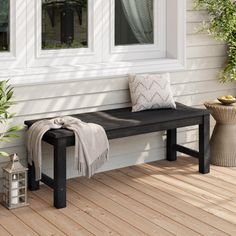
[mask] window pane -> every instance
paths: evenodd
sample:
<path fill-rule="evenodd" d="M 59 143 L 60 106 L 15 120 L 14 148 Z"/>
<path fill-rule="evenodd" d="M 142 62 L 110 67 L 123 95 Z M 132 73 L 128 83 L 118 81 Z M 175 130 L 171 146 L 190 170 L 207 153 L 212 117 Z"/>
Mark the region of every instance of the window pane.
<path fill-rule="evenodd" d="M 88 0 L 42 0 L 42 49 L 52 49 L 75 48 L 79 48 L 88 47 L 88 33 L 87 4 Z"/>
<path fill-rule="evenodd" d="M 154 44 L 153 27 L 153 20 L 154 16 L 153 9 L 153 0 L 115 0 L 115 45 L 121 45 L 144 44 Z"/>
<path fill-rule="evenodd" d="M 9 20 L 9 16 L 10 0 L 0 0 L 0 51 L 9 51 L 9 46 L 10 42 L 9 37 L 10 37 Z"/>

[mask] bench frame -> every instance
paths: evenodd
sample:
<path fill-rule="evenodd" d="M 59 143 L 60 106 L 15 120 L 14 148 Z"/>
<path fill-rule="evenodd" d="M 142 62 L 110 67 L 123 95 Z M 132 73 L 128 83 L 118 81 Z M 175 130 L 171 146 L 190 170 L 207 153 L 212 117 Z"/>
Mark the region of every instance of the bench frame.
<path fill-rule="evenodd" d="M 166 157 L 168 161 L 173 161 L 177 160 L 177 151 L 197 158 L 199 159 L 199 172 L 203 174 L 209 173 L 210 169 L 209 137 L 209 131 L 210 121 L 209 114 L 204 114 L 188 119 L 184 119 L 159 123 L 143 126 L 131 127 L 131 129 L 119 129 L 107 131 L 107 135 L 109 139 L 112 139 L 130 136 L 138 134 L 142 134 L 151 132 L 167 130 L 167 136 L 166 149 L 167 147 Z M 43 139 L 44 141 L 54 146 L 54 178 L 50 178 L 50 177 L 42 173 L 42 177 L 41 182 L 42 182 L 50 187 L 54 190 L 54 205 L 57 209 L 66 207 L 66 147 L 74 145 L 74 138 L 68 137 L 64 137 L 54 138 L 51 136 L 44 135 Z M 189 126 L 193 125 L 198 125 L 199 129 L 199 151 L 196 151 L 177 144 L 177 128 Z M 35 181 L 35 170 L 34 165 L 29 165 L 28 178 L 28 188 L 32 191 L 39 190 L 39 181 Z"/>

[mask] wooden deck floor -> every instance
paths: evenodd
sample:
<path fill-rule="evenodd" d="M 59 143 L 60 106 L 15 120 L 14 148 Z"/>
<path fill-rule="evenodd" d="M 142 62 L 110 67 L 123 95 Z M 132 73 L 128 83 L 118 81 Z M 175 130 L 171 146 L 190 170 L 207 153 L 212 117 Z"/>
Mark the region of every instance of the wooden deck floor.
<path fill-rule="evenodd" d="M 212 166 L 211 173 L 207 175 L 197 173 L 197 160 L 187 157 L 182 157 L 176 162 L 159 161 L 154 163 L 97 174 L 93 179 L 79 178 L 68 181 L 68 208 L 58 210 L 52 207 L 52 191 L 43 185 L 39 191 L 29 194 L 29 207 L 9 211 L 0 205 L 0 235 L 15 235 L 19 236 L 34 235 L 101 235 L 125 235 L 129 236 L 150 235 L 160 236 L 171 235 L 189 236 L 194 235 L 236 235 L 236 169 Z"/>

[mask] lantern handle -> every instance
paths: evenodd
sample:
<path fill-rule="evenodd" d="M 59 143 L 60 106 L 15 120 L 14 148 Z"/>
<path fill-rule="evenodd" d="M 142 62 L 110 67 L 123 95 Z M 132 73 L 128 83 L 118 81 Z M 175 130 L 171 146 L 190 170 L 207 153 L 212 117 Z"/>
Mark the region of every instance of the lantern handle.
<path fill-rule="evenodd" d="M 17 154 L 15 153 L 10 156 L 11 157 L 11 161 L 14 162 L 18 162 L 19 160 L 19 158 Z"/>

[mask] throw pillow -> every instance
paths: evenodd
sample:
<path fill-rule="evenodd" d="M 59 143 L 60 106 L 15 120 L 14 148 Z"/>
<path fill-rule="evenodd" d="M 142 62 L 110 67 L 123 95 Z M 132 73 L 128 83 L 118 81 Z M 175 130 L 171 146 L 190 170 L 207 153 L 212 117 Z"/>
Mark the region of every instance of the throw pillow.
<path fill-rule="evenodd" d="M 164 74 L 155 74 L 129 75 L 129 85 L 131 97 L 132 107 L 132 111 L 135 112 L 149 109 L 168 108 L 176 108 L 176 105 L 174 101 L 173 96 L 171 89 L 169 76 L 168 72 Z"/>

